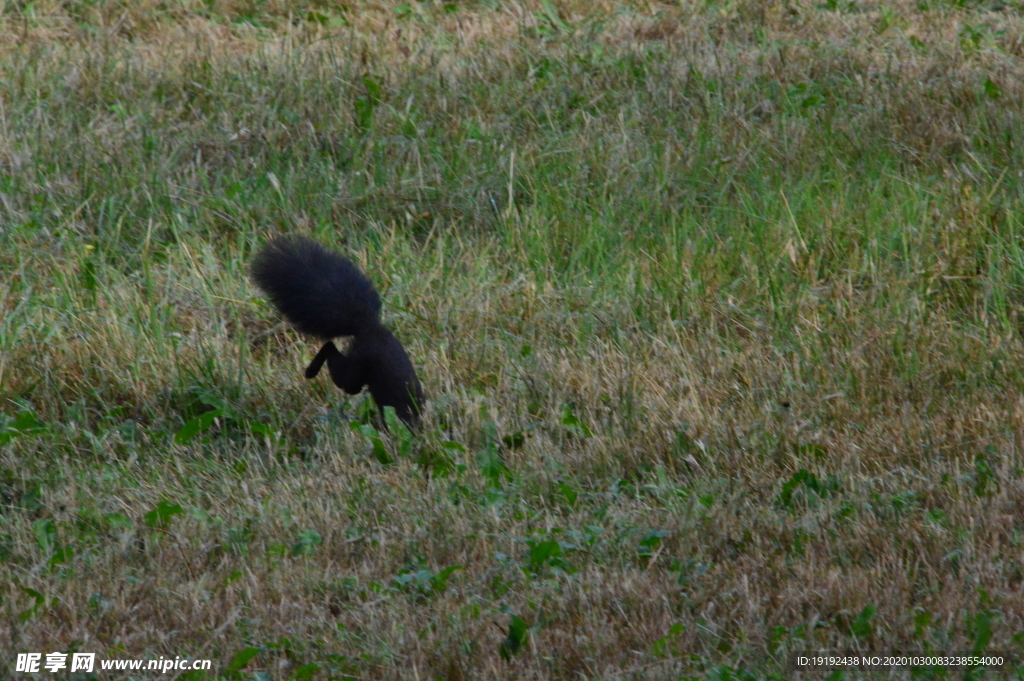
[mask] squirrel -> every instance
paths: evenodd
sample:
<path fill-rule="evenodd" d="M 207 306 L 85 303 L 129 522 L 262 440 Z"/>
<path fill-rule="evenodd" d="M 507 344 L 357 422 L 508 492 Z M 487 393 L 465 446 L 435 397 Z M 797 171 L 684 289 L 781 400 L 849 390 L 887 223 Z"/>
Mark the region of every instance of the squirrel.
<path fill-rule="evenodd" d="M 301 236 L 283 236 L 271 240 L 253 258 L 250 269 L 251 281 L 266 294 L 277 310 L 299 331 L 326 341 L 305 371 L 306 379 L 312 379 L 318 375 L 325 362 L 334 383 L 348 394 L 358 394 L 366 385 L 381 412 L 389 405 L 409 427 L 418 427 L 424 394 L 411 361 L 398 339 L 380 322 L 381 300 L 370 279 L 352 262 L 309 238 Z M 346 353 L 340 352 L 331 339 L 349 335 L 354 338 Z"/>

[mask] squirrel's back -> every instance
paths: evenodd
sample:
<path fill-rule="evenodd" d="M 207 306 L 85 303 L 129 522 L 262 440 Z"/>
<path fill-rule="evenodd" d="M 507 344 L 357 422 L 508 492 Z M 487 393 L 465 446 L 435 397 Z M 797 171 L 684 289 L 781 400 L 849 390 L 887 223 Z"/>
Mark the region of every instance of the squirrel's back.
<path fill-rule="evenodd" d="M 251 279 L 270 299 L 274 305 L 299 331 L 325 340 L 341 336 L 355 336 L 370 325 L 378 323 L 381 307 L 381 301 L 370 280 L 351 262 L 309 238 L 301 236 L 283 236 L 268 242 L 254 257 L 251 267 Z"/>

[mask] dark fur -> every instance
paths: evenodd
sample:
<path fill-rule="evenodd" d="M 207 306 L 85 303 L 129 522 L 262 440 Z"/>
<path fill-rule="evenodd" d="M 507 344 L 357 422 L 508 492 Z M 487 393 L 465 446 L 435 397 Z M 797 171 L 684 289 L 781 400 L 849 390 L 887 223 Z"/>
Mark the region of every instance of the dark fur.
<path fill-rule="evenodd" d="M 306 378 L 313 379 L 326 363 L 333 382 L 347 393 L 357 394 L 366 386 L 380 409 L 391 405 L 402 420 L 410 426 L 417 426 L 424 395 L 413 366 L 400 342 L 379 320 L 381 301 L 371 282 L 353 263 L 305 236 L 288 236 L 275 239 L 264 246 L 252 260 L 251 277 L 254 284 L 264 291 L 281 314 L 300 331 L 327 341 L 305 371 Z M 347 353 L 341 353 L 330 339 L 340 336 L 353 336 L 353 341 Z"/>

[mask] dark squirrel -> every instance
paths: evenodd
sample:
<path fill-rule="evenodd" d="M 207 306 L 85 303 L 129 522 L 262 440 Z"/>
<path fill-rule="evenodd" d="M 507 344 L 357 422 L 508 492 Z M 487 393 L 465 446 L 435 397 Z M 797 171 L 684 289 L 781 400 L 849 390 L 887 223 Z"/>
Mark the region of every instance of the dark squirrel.
<path fill-rule="evenodd" d="M 309 238 L 301 236 L 283 236 L 270 241 L 253 258 L 250 272 L 252 282 L 263 291 L 281 314 L 299 331 L 326 341 L 305 371 L 306 379 L 317 377 L 325 362 L 334 383 L 348 394 L 358 394 L 366 385 L 382 414 L 385 406 L 391 406 L 407 425 L 417 427 L 425 396 L 412 364 L 400 341 L 380 322 L 381 300 L 372 283 L 352 262 Z M 341 353 L 330 339 L 349 335 L 354 338 L 346 353 Z"/>

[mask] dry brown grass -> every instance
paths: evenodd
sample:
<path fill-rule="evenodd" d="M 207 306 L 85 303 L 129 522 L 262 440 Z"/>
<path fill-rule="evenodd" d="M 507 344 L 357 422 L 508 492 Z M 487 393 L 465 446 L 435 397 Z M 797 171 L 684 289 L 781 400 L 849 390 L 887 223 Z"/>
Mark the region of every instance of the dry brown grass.
<path fill-rule="evenodd" d="M 319 678 L 485 679 L 784 678 L 787 649 L 968 650 L 975 646 L 1018 654 L 1024 638 L 1021 339 L 1021 105 L 1024 100 L 1024 20 L 1016 3 L 1002 9 L 915 2 L 845 4 L 732 2 L 666 5 L 571 2 L 462 5 L 447 13 L 442 3 L 309 3 L 32 3 L 0 14 L 0 61 L 10 84 L 1 90 L 0 377 L 7 443 L 0 445 L 0 579 L 14 586 L 1 601 L 0 651 L 94 650 L 104 657 L 208 656 L 219 669 L 209 678 L 284 679 L 313 663 Z M 327 381 L 303 382 L 299 372 L 310 351 L 246 286 L 244 262 L 265 232 L 311 230 L 353 254 L 387 295 L 388 321 L 407 345 L 432 400 L 420 453 L 460 442 L 451 470 L 376 461 L 366 438 L 348 428 L 354 409 Z M 173 440 L 181 425 L 217 404 L 228 409 L 209 431 L 183 445 Z M 523 446 L 499 448 L 508 476 L 489 480 L 477 458 L 521 431 Z M 359 130 L 357 102 L 371 93 L 364 74 L 385 91 L 369 132 Z M 498 653 L 514 613 L 532 629 L 508 662 Z M 162 500 L 184 509 L 164 526 L 145 521 Z M 538 542 L 562 541 L 564 556 L 530 558 Z M 40 432 L 11 430 L 14 415 L 32 412 Z M 262 650 L 243 670 L 225 669 L 248 646 Z M 448 566 L 459 566 L 444 585 L 429 580 Z"/>

